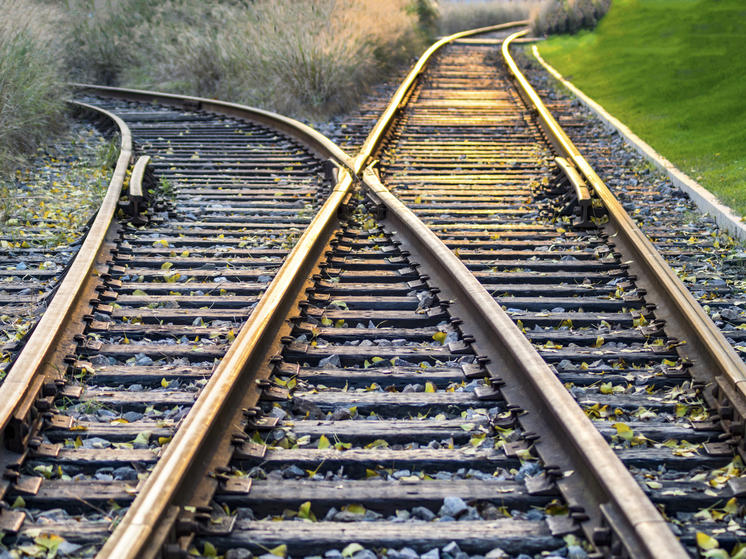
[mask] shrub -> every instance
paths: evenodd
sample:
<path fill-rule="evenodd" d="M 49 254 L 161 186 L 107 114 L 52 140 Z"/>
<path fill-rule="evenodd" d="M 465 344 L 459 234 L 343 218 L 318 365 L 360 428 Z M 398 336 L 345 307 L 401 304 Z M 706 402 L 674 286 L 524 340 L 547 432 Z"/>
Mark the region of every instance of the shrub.
<path fill-rule="evenodd" d="M 147 27 L 157 11 L 156 3 L 145 0 L 67 0 L 67 17 L 63 30 L 63 38 L 66 63 L 73 78 L 80 81 L 109 85 L 117 84 L 120 73 L 138 61 L 141 52 L 149 43 L 147 39 Z"/>
<path fill-rule="evenodd" d="M 528 19 L 531 12 L 542 4 L 544 0 L 483 0 L 476 2 L 445 2 L 441 5 L 440 32 L 446 36 L 460 31 L 513 21 Z"/>
<path fill-rule="evenodd" d="M 70 67 L 79 78 L 119 85 L 142 87 L 227 99 L 303 116 L 325 116 L 349 108 L 369 85 L 380 79 L 385 71 L 416 53 L 425 45 L 419 27 L 432 21 L 432 13 L 426 10 L 429 0 L 224 0 L 215 3 L 192 0 L 109 0 L 104 4 L 87 0 L 69 0 L 71 5 L 68 45 Z"/>
<path fill-rule="evenodd" d="M 593 29 L 608 10 L 611 4 L 611 0 L 550 0 L 534 10 L 531 19 L 532 32 L 538 36 L 556 33 L 574 33 L 582 29 Z"/>
<path fill-rule="evenodd" d="M 4 14 L 0 22 L 0 173 L 5 176 L 21 161 L 22 157 L 35 149 L 50 133 L 62 127 L 65 95 L 61 65 L 55 56 L 51 30 L 57 13 L 51 8 L 32 5 L 21 0 L 0 0 L 0 13 Z"/>

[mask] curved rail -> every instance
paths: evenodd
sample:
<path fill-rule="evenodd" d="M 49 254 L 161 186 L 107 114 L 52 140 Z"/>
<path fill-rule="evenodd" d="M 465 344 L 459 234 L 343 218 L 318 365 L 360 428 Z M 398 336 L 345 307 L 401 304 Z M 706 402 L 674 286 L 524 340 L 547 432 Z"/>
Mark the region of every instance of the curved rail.
<path fill-rule="evenodd" d="M 569 475 L 557 483 L 572 506 L 579 505 L 591 519 L 582 524 L 590 540 L 604 541 L 593 534 L 611 527 L 620 538 L 631 558 L 686 558 L 688 554 L 667 526 L 665 521 L 629 472 L 543 359 L 500 306 L 464 265 L 426 225 L 379 181 L 370 167 L 363 175 L 363 183 L 377 202 L 386 206 L 387 216 L 409 250 L 424 262 L 422 271 L 433 277 L 441 288 L 450 290 L 443 296 L 455 301 L 456 314 L 464 320 L 467 329 L 481 339 L 480 349 L 489 356 L 495 370 L 493 382 L 509 381 L 502 390 L 524 409 L 545 410 L 540 414 L 529 414 L 521 419 L 526 428 L 541 433 L 553 433 L 551 439 L 543 437 L 536 446 L 545 460 L 558 465 Z M 420 60 L 372 130 L 355 162 L 371 155 L 381 146 L 385 131 L 389 129 L 405 97 L 427 61 Z M 526 388 L 513 391 L 509 388 L 511 384 Z M 435 45 L 425 55 L 429 58 L 434 51 Z M 523 35 L 527 31 L 521 31 L 510 38 Z M 435 43 L 440 46 L 449 41 Z"/>
<path fill-rule="evenodd" d="M 280 269 L 216 369 L 120 523 L 97 557 L 118 558 L 137 558 L 157 555 L 174 520 L 173 507 L 185 504 L 179 500 L 185 495 L 191 496 L 210 470 L 209 466 L 224 437 L 220 436 L 231 424 L 235 410 L 246 406 L 240 403 L 253 388 L 254 374 L 259 364 L 271 354 L 276 331 L 282 326 L 286 315 L 305 285 L 309 274 L 325 247 L 337 223 L 337 212 L 352 190 L 353 180 L 349 172 L 342 170 L 337 184 Z M 292 119 L 250 107 L 205 99 L 115 88 L 81 86 L 87 89 L 129 99 L 152 100 L 168 104 L 185 104 L 193 108 L 197 102 L 200 109 L 251 120 L 288 132 L 326 157 L 330 157 L 345 167 L 351 167 L 352 159 L 324 136 L 307 126 Z"/>
<path fill-rule="evenodd" d="M 356 174 L 360 174 L 374 151 L 380 143 L 398 110 L 404 105 L 418 77 L 434 54 L 444 46 L 458 39 L 486 33 L 508 29 L 515 27 L 526 25 L 529 21 L 521 20 L 461 32 L 442 38 L 426 50 L 403 81 L 393 96 L 391 101 L 369 134 L 355 159 L 354 169 Z"/>
<path fill-rule="evenodd" d="M 312 128 L 294 119 L 279 114 L 249 106 L 212 99 L 190 96 L 181 96 L 167 93 L 78 83 L 72 83 L 71 86 L 88 91 L 102 93 L 110 97 L 142 102 L 156 102 L 161 104 L 206 111 L 249 120 L 253 122 L 265 125 L 293 136 L 305 144 L 323 158 L 333 158 L 347 169 L 352 171 L 353 159 L 325 136 Z"/>
<path fill-rule="evenodd" d="M 542 126 L 555 146 L 565 157 L 573 162 L 608 212 L 610 235 L 619 249 L 629 260 L 630 269 L 638 275 L 637 281 L 658 304 L 656 314 L 666 322 L 666 329 L 681 340 L 686 340 L 686 347 L 677 349 L 692 361 L 691 371 L 694 378 L 708 384 L 708 404 L 720 412 L 724 430 L 732 436 L 743 454 L 744 428 L 746 420 L 746 365 L 679 278 L 625 210 L 556 121 L 509 54 L 510 42 L 526 34 L 526 30 L 509 36 L 502 45 L 502 54 L 525 99 L 537 111 Z"/>
<path fill-rule="evenodd" d="M 80 302 L 84 292 L 84 285 L 91 272 L 115 213 L 127 170 L 132 158 L 132 140 L 130 132 L 123 120 L 111 113 L 84 103 L 74 103 L 79 107 L 101 114 L 114 122 L 120 133 L 120 152 L 113 175 L 99 210 L 77 254 L 44 314 L 0 387 L 0 429 L 3 433 L 5 445 L 14 450 L 20 450 L 28 434 L 22 426 L 31 411 L 44 382 L 42 371 L 55 351 L 71 310 Z"/>

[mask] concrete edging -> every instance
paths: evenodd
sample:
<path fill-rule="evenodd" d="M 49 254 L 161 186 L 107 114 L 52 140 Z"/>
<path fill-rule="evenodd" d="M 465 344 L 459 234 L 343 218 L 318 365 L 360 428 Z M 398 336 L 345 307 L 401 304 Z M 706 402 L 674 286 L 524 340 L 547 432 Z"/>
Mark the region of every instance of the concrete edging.
<path fill-rule="evenodd" d="M 746 226 L 731 208 L 721 203 L 715 196 L 694 180 L 674 166 L 671 162 L 657 152 L 648 144 L 631 131 L 627 126 L 610 114 L 599 104 L 566 79 L 554 68 L 543 59 L 534 44 L 532 52 L 537 61 L 554 77 L 576 96 L 580 102 L 593 112 L 604 124 L 608 129 L 616 131 L 624 137 L 628 143 L 639 153 L 670 178 L 673 184 L 688 194 L 697 207 L 714 218 L 718 225 L 740 240 L 746 240 Z"/>

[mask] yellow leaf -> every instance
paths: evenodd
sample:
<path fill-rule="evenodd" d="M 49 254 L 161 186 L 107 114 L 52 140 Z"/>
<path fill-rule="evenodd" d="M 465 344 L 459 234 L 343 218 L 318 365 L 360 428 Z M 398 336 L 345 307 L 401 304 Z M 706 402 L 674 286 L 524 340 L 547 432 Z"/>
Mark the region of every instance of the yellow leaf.
<path fill-rule="evenodd" d="M 318 445 L 318 449 L 326 449 L 330 447 L 330 442 L 328 438 L 326 436 L 322 434 L 320 438 L 319 439 Z"/>
<path fill-rule="evenodd" d="M 633 431 L 627 424 L 623 423 L 615 423 L 612 425 L 617 431 L 617 435 L 623 439 L 627 441 L 631 441 L 634 435 Z"/>
<path fill-rule="evenodd" d="M 160 383 L 163 388 L 167 388 L 169 385 L 171 383 L 164 378 L 162 378 L 161 383 Z"/>
<path fill-rule="evenodd" d="M 719 547 L 718 541 L 714 538 L 705 533 L 701 532 L 696 532 L 696 541 L 699 548 L 705 550 L 709 550 L 714 549 Z"/>
<path fill-rule="evenodd" d="M 598 348 L 602 346 L 603 345 L 605 340 L 604 339 L 602 336 L 598 336 L 596 339 L 594 346 L 594 347 Z"/>
<path fill-rule="evenodd" d="M 442 345 L 444 344 L 447 336 L 446 332 L 440 331 L 433 334 L 432 339 L 438 342 Z"/>
<path fill-rule="evenodd" d="M 311 521 L 316 522 L 317 520 L 314 514 L 311 510 L 311 501 L 306 501 L 300 505 L 298 512 L 298 517 L 302 519 Z"/>
<path fill-rule="evenodd" d="M 728 500 L 724 508 L 725 512 L 726 512 L 733 515 L 737 514 L 738 510 L 738 505 L 737 501 L 735 497 L 733 497 L 729 500 Z"/>
<path fill-rule="evenodd" d="M 427 381 L 425 387 L 425 392 L 428 393 L 435 393 L 436 391 L 435 387 L 432 382 Z"/>
<path fill-rule="evenodd" d="M 365 549 L 360 544 L 356 543 L 351 543 L 345 547 L 342 551 L 342 556 L 346 558 L 352 557 L 356 553 Z"/>
<path fill-rule="evenodd" d="M 283 544 L 269 550 L 270 555 L 271 554 L 279 557 L 283 557 L 283 558 L 287 556 L 287 545 Z"/>

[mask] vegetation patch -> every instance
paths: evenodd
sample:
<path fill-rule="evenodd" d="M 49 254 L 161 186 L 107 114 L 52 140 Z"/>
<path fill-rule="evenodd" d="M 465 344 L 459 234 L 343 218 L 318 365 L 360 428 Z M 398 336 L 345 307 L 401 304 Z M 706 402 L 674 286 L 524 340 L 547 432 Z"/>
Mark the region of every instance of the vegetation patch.
<path fill-rule="evenodd" d="M 743 87 L 746 59 L 738 55 L 746 42 L 746 6 L 739 0 L 614 0 L 612 7 L 595 31 L 553 38 L 539 45 L 540 53 L 566 77 L 595 99 L 658 151 L 741 215 L 746 215 L 746 100 Z"/>
<path fill-rule="evenodd" d="M 529 19 L 532 13 L 539 14 L 544 5 L 549 3 L 545 0 L 480 0 L 476 1 L 447 1 L 440 4 L 439 32 L 443 35 L 447 35 L 466 30 L 509 22 Z"/>
<path fill-rule="evenodd" d="M 536 36 L 561 33 L 574 33 L 582 29 L 593 29 L 609 9 L 612 0 L 545 0 L 539 8 L 532 11 L 531 24 L 532 31 Z"/>
<path fill-rule="evenodd" d="M 199 0 L 121 0 L 93 3 L 86 0 L 71 0 L 67 23 L 68 67 L 78 79 L 118 85 L 140 87 L 225 99 L 304 117 L 323 118 L 348 109 L 392 67 L 401 64 L 420 52 L 430 40 L 433 14 L 427 2 L 407 0 L 357 0 L 351 3 L 332 0 L 271 0 L 203 2 Z"/>
<path fill-rule="evenodd" d="M 46 139 L 48 132 L 59 130 L 64 104 L 63 76 L 61 63 L 54 55 L 51 45 L 52 31 L 51 24 L 53 9 L 40 6 L 32 6 L 21 0 L 0 0 L 0 110 L 0 177 L 7 176 L 25 153 L 31 152 Z"/>

